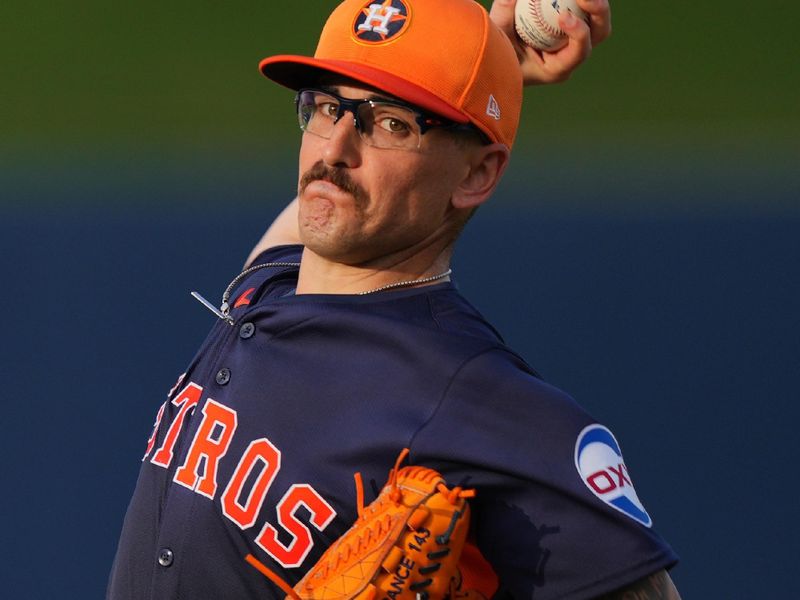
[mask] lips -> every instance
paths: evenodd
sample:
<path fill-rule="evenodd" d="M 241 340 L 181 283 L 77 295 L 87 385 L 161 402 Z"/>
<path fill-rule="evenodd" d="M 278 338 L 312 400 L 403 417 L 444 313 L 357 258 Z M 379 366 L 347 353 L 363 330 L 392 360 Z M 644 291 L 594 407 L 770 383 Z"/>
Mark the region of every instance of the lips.
<path fill-rule="evenodd" d="M 364 190 L 354 182 L 346 170 L 334 167 L 329 167 L 320 160 L 304 173 L 300 181 L 300 192 L 304 195 L 308 193 L 318 197 L 328 198 L 332 201 L 340 200 L 347 196 L 351 197 L 358 206 L 365 206 L 368 198 Z M 307 190 L 311 187 L 310 192 Z"/>
<path fill-rule="evenodd" d="M 302 193 L 306 195 L 327 197 L 333 200 L 338 197 L 351 195 L 333 183 L 325 180 L 315 180 L 306 185 Z"/>

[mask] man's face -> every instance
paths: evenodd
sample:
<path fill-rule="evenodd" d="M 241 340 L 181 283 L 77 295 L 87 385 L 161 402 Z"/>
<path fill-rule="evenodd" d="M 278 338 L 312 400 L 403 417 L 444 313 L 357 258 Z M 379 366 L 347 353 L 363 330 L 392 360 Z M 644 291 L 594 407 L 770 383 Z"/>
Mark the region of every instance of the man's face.
<path fill-rule="evenodd" d="M 352 113 L 346 112 L 336 124 L 329 139 L 307 132 L 303 134 L 299 158 L 299 225 L 301 241 L 311 251 L 331 261 L 351 265 L 372 263 L 379 264 L 402 260 L 436 246 L 444 247 L 452 241 L 464 217 L 463 210 L 454 209 L 450 201 L 454 191 L 469 171 L 468 147 L 459 143 L 446 131 L 431 129 L 422 136 L 419 150 L 374 148 L 363 141 L 355 127 Z M 347 84 L 326 88 L 346 99 L 387 98 L 368 89 Z"/>

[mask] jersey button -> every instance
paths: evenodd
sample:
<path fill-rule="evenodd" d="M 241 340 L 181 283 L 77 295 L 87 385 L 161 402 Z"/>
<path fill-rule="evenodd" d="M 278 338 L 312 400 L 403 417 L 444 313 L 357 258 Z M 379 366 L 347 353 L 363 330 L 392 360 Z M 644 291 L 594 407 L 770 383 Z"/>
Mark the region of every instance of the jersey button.
<path fill-rule="evenodd" d="M 158 563 L 163 567 L 169 567 L 173 564 L 174 560 L 174 553 L 168 548 L 163 548 L 159 551 L 158 558 Z"/>
<path fill-rule="evenodd" d="M 218 385 L 226 385 L 230 381 L 231 377 L 231 373 L 230 369 L 226 368 L 221 368 L 217 373 L 215 379 Z"/>
<path fill-rule="evenodd" d="M 250 322 L 245 322 L 241 327 L 239 333 L 240 338 L 244 339 L 248 339 L 252 337 L 255 332 L 255 328 L 254 324 Z"/>

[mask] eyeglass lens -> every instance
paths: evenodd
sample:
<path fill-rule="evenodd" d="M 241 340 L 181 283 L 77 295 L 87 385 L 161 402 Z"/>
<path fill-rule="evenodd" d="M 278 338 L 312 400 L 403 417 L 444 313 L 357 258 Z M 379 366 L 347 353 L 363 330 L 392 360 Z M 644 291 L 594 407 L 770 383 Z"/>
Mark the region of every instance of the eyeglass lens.
<path fill-rule="evenodd" d="M 420 147 L 421 133 L 417 113 L 409 108 L 392 103 L 378 100 L 351 100 L 338 97 L 329 93 L 316 90 L 302 90 L 298 96 L 298 115 L 301 128 L 305 131 L 326 138 L 331 138 L 335 124 L 349 111 L 354 115 L 357 128 L 362 139 L 371 146 L 382 148 L 416 149 Z"/>

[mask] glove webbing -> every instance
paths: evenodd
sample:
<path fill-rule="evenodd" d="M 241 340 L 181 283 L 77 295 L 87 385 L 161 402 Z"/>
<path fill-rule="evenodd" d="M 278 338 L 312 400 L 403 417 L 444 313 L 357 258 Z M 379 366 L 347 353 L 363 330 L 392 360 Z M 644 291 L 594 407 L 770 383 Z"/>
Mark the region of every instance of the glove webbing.
<path fill-rule="evenodd" d="M 367 507 L 364 506 L 363 482 L 360 473 L 354 473 L 356 492 L 358 517 L 354 525 L 374 518 L 372 523 L 346 544 L 342 544 L 331 557 L 323 556 L 326 562 L 313 568 L 322 569 L 321 574 L 323 580 L 331 570 L 335 572 L 341 563 L 346 563 L 353 554 L 358 555 L 369 548 L 371 542 L 378 540 L 391 528 L 391 518 L 387 515 L 379 520 L 371 516 L 389 501 L 398 506 L 402 499 L 402 491 L 396 483 L 401 464 L 410 451 L 406 448 L 400 453 L 392 470 L 390 471 L 386 487 L 390 488 L 388 494 L 381 494 L 376 501 Z M 248 563 L 281 588 L 292 600 L 303 600 L 296 591 L 283 579 L 251 554 L 244 557 Z M 450 489 L 440 481 L 434 488 L 454 506 L 459 499 L 475 497 L 475 490 L 465 490 L 458 486 Z M 430 469 L 412 466 L 405 469 L 405 476 L 429 483 L 441 475 Z M 446 531 L 435 538 L 438 545 L 445 546 L 449 543 L 450 537 L 463 512 L 455 510 Z M 427 511 L 420 506 L 409 516 L 406 527 L 415 532 L 427 517 Z M 433 582 L 431 578 L 410 585 L 411 590 L 417 592 L 417 598 L 424 599 L 429 596 L 422 590 Z M 443 558 L 449 554 L 450 548 L 446 548 L 428 553 L 427 557 L 432 561 Z M 421 574 L 432 574 L 440 568 L 441 563 L 434 562 L 418 569 Z"/>

